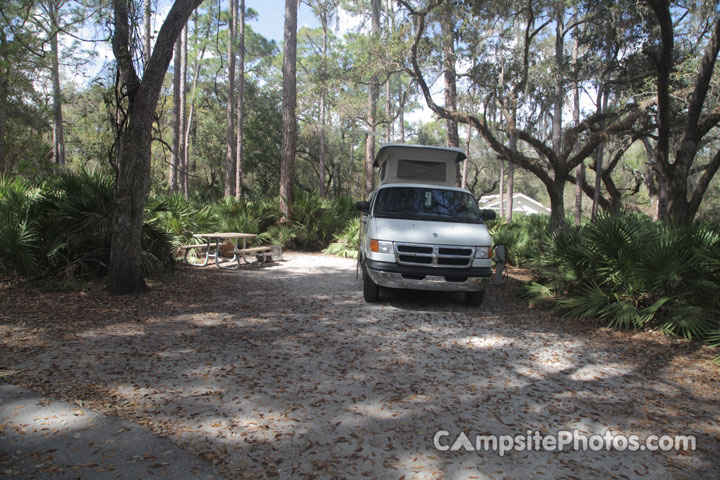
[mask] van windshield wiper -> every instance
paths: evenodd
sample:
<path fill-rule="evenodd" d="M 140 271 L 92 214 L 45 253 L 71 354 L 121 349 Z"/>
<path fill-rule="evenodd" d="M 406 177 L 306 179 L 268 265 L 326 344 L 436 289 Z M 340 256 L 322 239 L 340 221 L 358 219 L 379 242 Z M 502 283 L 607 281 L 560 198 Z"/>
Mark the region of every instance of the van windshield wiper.
<path fill-rule="evenodd" d="M 400 219 L 421 220 L 426 219 L 422 216 L 417 214 L 396 212 L 379 212 L 375 211 L 375 217 L 380 218 L 393 218 Z"/>
<path fill-rule="evenodd" d="M 479 219 L 465 218 L 448 215 L 425 215 L 421 219 L 432 221 L 446 222 L 463 223 L 480 223 Z"/>

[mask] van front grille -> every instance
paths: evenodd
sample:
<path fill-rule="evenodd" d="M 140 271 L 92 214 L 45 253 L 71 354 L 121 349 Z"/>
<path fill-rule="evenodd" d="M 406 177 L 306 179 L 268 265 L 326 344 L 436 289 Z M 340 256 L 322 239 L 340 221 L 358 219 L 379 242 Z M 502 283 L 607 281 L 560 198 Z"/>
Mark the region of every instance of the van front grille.
<path fill-rule="evenodd" d="M 396 243 L 396 259 L 398 264 L 407 265 L 421 265 L 448 268 L 466 268 L 471 266 L 475 251 L 474 247 L 455 246 L 419 244 L 412 244 Z"/>

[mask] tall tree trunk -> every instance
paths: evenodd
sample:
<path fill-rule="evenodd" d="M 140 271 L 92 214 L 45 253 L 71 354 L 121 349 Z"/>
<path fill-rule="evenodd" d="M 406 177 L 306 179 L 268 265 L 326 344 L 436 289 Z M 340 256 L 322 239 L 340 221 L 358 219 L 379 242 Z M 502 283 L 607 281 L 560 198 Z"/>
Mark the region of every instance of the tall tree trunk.
<path fill-rule="evenodd" d="M 443 10 L 441 20 L 441 28 L 443 47 L 443 74 L 445 87 L 444 92 L 445 108 L 453 113 L 457 110 L 457 96 L 456 73 L 456 58 L 454 44 L 454 21 L 452 11 L 452 6 L 449 2 Z M 453 119 L 446 119 L 446 145 L 449 147 L 459 147 L 459 134 L 457 121 Z M 460 165 L 456 163 L 456 172 L 455 185 L 461 184 L 461 176 Z"/>
<path fill-rule="evenodd" d="M 720 50 L 720 16 L 716 16 L 711 36 L 706 46 L 694 84 L 693 92 L 688 105 L 688 112 L 685 118 L 682 137 L 676 152 L 676 163 L 683 166 L 682 170 L 687 179 L 690 174 L 690 170 L 695 160 L 702 143 L 703 131 L 706 127 L 702 125 L 702 113 L 707 95 L 711 88 L 714 70 Z M 696 215 L 706 191 L 715 175 L 720 168 L 720 152 L 716 151 L 704 170 L 704 172 L 694 184 L 694 188 L 686 193 L 685 200 L 687 214 L 682 220 L 690 223 Z M 715 120 L 715 126 L 720 125 L 720 120 Z M 690 193 L 690 199 L 686 196 Z"/>
<path fill-rule="evenodd" d="M 349 169 L 352 173 L 354 162 L 354 157 L 355 143 L 352 133 L 349 138 Z M 356 182 L 352 182 L 350 188 L 354 191 L 352 196 L 355 198 L 362 198 L 362 185 L 359 184 L 361 175 L 357 175 L 358 179 Z"/>
<path fill-rule="evenodd" d="M 386 102 L 385 103 L 385 114 L 387 125 L 385 136 L 385 143 L 391 143 L 393 136 L 393 124 L 394 126 L 392 111 L 392 92 L 391 81 L 392 75 L 388 75 L 385 85 Z M 394 15 L 392 9 L 392 0 L 386 0 L 385 7 L 386 14 L 385 29 L 388 34 L 394 31 Z"/>
<path fill-rule="evenodd" d="M 661 220 L 673 220 L 683 222 L 691 222 L 696 214 L 706 190 L 712 178 L 720 167 L 720 154 L 714 156 L 704 170 L 704 172 L 692 191 L 689 186 L 689 175 L 702 139 L 712 128 L 718 124 L 718 120 L 702 120 L 702 113 L 706 97 L 712 83 L 714 69 L 720 49 L 720 17 L 716 15 L 709 39 L 702 57 L 683 119 L 682 136 L 677 143 L 674 162 L 670 163 L 670 145 L 672 118 L 670 87 L 673 67 L 674 29 L 670 2 L 666 0 L 650 0 L 649 3 L 655 14 L 660 30 L 659 52 L 654 56 L 657 73 L 657 111 L 658 139 L 656 147 L 655 168 L 659 179 L 664 180 L 659 186 L 659 201 L 666 203 L 666 208 L 660 210 Z"/>
<path fill-rule="evenodd" d="M 505 207 L 506 209 L 504 193 L 505 187 L 505 160 L 501 158 L 500 163 L 499 190 L 499 214 L 500 218 L 505 218 Z"/>
<path fill-rule="evenodd" d="M 549 195 L 551 204 L 551 220 L 552 230 L 556 231 L 566 225 L 565 224 L 564 199 L 564 191 L 567 180 L 567 175 L 563 176 L 556 174 L 554 181 L 545 185 Z"/>
<path fill-rule="evenodd" d="M 7 168 L 5 154 L 5 135 L 7 112 L 8 78 L 8 67 L 4 65 L 0 64 L 0 175 L 7 173 Z M 2 28 L 0 33 L 1 41 L 0 46 L 4 46 L 6 42 L 5 33 Z"/>
<path fill-rule="evenodd" d="M 235 47 L 236 39 L 237 11 L 238 9 L 237 0 L 228 0 L 230 9 L 230 18 L 228 26 L 228 44 L 227 48 L 228 62 L 228 77 L 227 94 L 226 117 L 226 143 L 225 166 L 225 181 L 224 196 L 227 198 L 234 196 L 235 186 L 235 172 L 234 168 L 236 143 L 235 136 L 235 78 L 236 62 Z"/>
<path fill-rule="evenodd" d="M 239 47 L 239 60 L 237 110 L 237 125 L 235 175 L 235 194 L 236 198 L 240 198 L 242 193 L 243 169 L 243 157 L 244 123 L 245 108 L 244 99 L 244 90 L 245 84 L 244 80 L 245 70 L 245 0 L 240 0 L 238 9 L 239 27 L 238 35 Z"/>
<path fill-rule="evenodd" d="M 373 165 L 375 154 L 375 132 L 377 124 L 376 116 L 379 85 L 377 75 L 371 78 L 368 90 L 368 110 L 367 123 L 368 129 L 373 133 L 366 135 L 365 150 L 365 161 L 364 163 L 365 173 L 364 197 L 365 199 L 374 188 L 374 176 Z M 373 37 L 378 37 L 380 30 L 380 13 L 381 5 L 380 0 L 371 0 L 371 13 L 372 33 Z"/>
<path fill-rule="evenodd" d="M 185 156 L 183 163 L 186 169 L 185 174 L 186 178 L 189 176 L 190 172 L 195 170 L 195 162 L 191 164 L 189 158 L 190 140 L 189 142 L 191 131 L 193 127 L 192 121 L 194 114 L 195 99 L 201 64 L 203 60 L 206 49 L 205 44 L 201 49 L 200 54 L 196 57 L 195 61 L 192 85 L 190 95 L 190 100 L 189 111 L 187 117 L 185 132 L 184 136 L 185 142 L 184 150 Z M 198 21 L 197 11 L 195 11 L 193 22 L 197 29 Z M 211 22 L 208 22 L 207 27 L 206 36 L 209 35 Z M 186 189 L 189 194 L 189 185 Z"/>
<path fill-rule="evenodd" d="M 399 89 L 399 98 L 401 102 L 400 105 L 400 109 L 398 117 L 399 126 L 400 130 L 400 143 L 405 143 L 404 115 L 405 107 L 403 99 L 404 99 L 404 94 L 402 84 L 400 84 Z"/>
<path fill-rule="evenodd" d="M 510 120 L 508 146 L 511 152 L 518 153 L 517 142 L 518 138 L 517 131 L 517 113 L 520 96 L 524 94 L 524 81 L 516 87 L 512 89 L 508 103 L 510 109 L 509 122 Z M 507 180 L 506 205 L 505 220 L 511 223 L 513 215 L 514 189 L 514 178 L 515 166 L 513 162 L 509 161 L 508 164 Z M 523 40 L 521 36 L 519 21 L 514 24 L 514 39 L 516 46 L 522 45 Z"/>
<path fill-rule="evenodd" d="M 9 92 L 9 71 L 10 65 L 4 62 L 0 62 L 0 176 L 9 173 L 6 156 L 6 145 L 5 136 L 7 113 L 7 99 Z M 5 49 L 7 45 L 7 34 L 5 29 L 0 28 L 0 48 Z"/>
<path fill-rule="evenodd" d="M 389 75 L 385 86 L 386 88 L 386 104 L 385 113 L 387 125 L 385 135 L 385 143 L 391 143 L 393 136 L 393 125 L 392 100 L 391 77 Z"/>
<path fill-rule="evenodd" d="M 601 193 L 604 157 L 604 150 L 605 144 L 603 141 L 598 147 L 595 153 L 596 157 L 595 168 L 595 187 L 591 212 L 591 221 L 595 221 L 598 215 L 600 198 Z M 598 88 L 598 114 L 604 114 L 606 109 L 608 93 L 603 83 Z M 604 121 L 601 121 L 600 128 L 604 128 Z"/>
<path fill-rule="evenodd" d="M 326 185 L 326 163 L 327 159 L 326 136 L 326 93 L 324 90 L 321 95 L 320 110 L 320 147 L 318 173 L 318 189 L 319 195 L 323 198 L 327 196 Z"/>
<path fill-rule="evenodd" d="M 60 82 L 59 61 L 58 30 L 58 15 L 56 1 L 50 0 L 48 3 L 48 11 L 50 16 L 51 30 L 50 40 L 51 52 L 51 66 L 53 109 L 53 142 L 52 155 L 54 163 L 61 165 L 66 164 L 65 153 L 65 146 L 62 107 L 62 98 Z"/>
<path fill-rule="evenodd" d="M 505 218 L 506 201 L 505 196 L 505 162 L 504 158 L 500 158 L 500 166 L 499 185 L 498 189 L 499 195 L 499 216 L 501 220 Z M 492 124 L 497 125 L 497 137 L 501 143 L 502 141 L 502 132 L 501 128 L 502 116 L 502 111 L 499 115 L 501 119 L 500 124 L 496 122 L 496 118 L 498 115 L 498 109 L 503 109 L 497 105 L 494 98 L 490 109 L 490 113 L 492 120 Z M 501 96 L 505 83 L 504 77 L 505 67 L 504 62 L 501 63 L 499 80 L 496 86 L 497 91 L 499 91 Z M 496 56 L 499 54 L 496 50 Z"/>
<path fill-rule="evenodd" d="M 178 191 L 178 182 L 179 178 L 178 171 L 180 167 L 182 159 L 180 156 L 181 149 L 180 144 L 182 137 L 181 130 L 182 126 L 181 119 L 181 88 L 182 66 L 182 36 L 180 35 L 177 39 L 175 44 L 173 57 L 174 61 L 173 70 L 173 130 L 171 158 L 169 169 L 169 191 L 171 194 Z"/>
<path fill-rule="evenodd" d="M 442 19 L 441 24 L 443 47 L 443 74 L 445 86 L 444 92 L 445 104 L 445 108 L 453 113 L 457 110 L 457 97 L 456 74 L 455 68 L 456 58 L 454 46 L 454 34 L 452 8 L 449 3 L 442 13 Z M 458 126 L 456 120 L 446 119 L 446 145 L 449 147 L 459 147 L 459 139 Z"/>
<path fill-rule="evenodd" d="M 511 162 L 508 162 L 507 177 L 507 183 L 505 220 L 508 222 L 512 222 L 513 210 L 514 180 L 515 165 Z M 512 152 L 517 152 L 517 136 L 514 132 L 509 135 L 509 147 Z M 515 114 L 513 111 L 513 117 Z"/>
<path fill-rule="evenodd" d="M 188 164 L 187 140 L 186 136 L 187 130 L 187 108 L 186 104 L 187 94 L 187 72 L 188 50 L 188 28 L 186 24 L 180 37 L 182 41 L 181 46 L 181 67 L 180 90 L 180 141 L 178 177 L 179 181 L 179 186 L 185 199 L 189 198 L 188 183 Z"/>
<path fill-rule="evenodd" d="M 582 223 L 582 207 L 583 191 L 582 186 L 585 181 L 585 166 L 583 160 L 576 168 L 576 181 L 575 204 L 574 209 L 575 225 L 578 226 Z M 572 61 L 576 74 L 575 84 L 573 90 L 573 117 L 574 125 L 577 126 L 580 124 L 580 90 L 579 83 L 577 79 L 577 75 L 579 47 L 579 39 L 575 37 L 573 43 Z M 579 17 L 578 8 L 579 7 L 575 6 L 574 20 L 576 21 Z M 575 146 L 575 152 L 579 148 Z"/>
<path fill-rule="evenodd" d="M 660 220 L 668 220 L 670 216 L 670 202 L 667 179 L 675 177 L 674 165 L 670 164 L 671 110 L 670 87 L 670 76 L 673 65 L 674 35 L 669 3 L 667 0 L 656 0 L 648 2 L 655 12 L 660 28 L 660 51 L 656 56 L 657 84 L 657 116 L 656 120 L 658 125 L 657 140 L 655 151 L 656 158 L 654 163 L 659 179 L 663 179 L 663 183 L 666 188 L 658 188 L 659 202 L 663 204 L 663 208 L 658 210 Z M 681 190 L 687 187 L 679 186 Z M 682 179 L 684 183 L 687 179 Z M 675 202 L 673 198 L 673 207 Z"/>
<path fill-rule="evenodd" d="M 582 186 L 585 182 L 585 165 L 583 161 L 576 169 L 576 181 L 575 204 L 574 209 L 575 225 L 579 226 L 582 221 L 582 201 L 584 193 Z"/>
<path fill-rule="evenodd" d="M 326 110 L 327 88 L 324 79 L 323 82 L 320 103 L 320 141 L 318 187 L 319 195 L 324 198 L 327 194 L 326 189 L 325 173 L 326 163 Z M 323 69 L 326 68 L 328 45 L 328 21 L 327 12 L 323 10 L 320 16 L 323 30 L 322 61 Z"/>
<path fill-rule="evenodd" d="M 150 187 L 150 151 L 152 127 L 156 108 L 167 69 L 172 58 L 173 46 L 189 16 L 203 0 L 175 0 L 159 32 L 153 53 L 145 68 L 141 81 L 135 69 L 131 22 L 127 2 L 123 0 L 112 0 L 114 27 L 112 38 L 113 53 L 117 61 L 118 72 L 116 90 L 125 94 L 124 99 L 127 115 L 125 123 L 118 126 L 118 132 L 116 160 L 117 172 L 113 213 L 112 240 L 108 270 L 107 290 L 113 293 L 128 293 L 146 290 L 142 272 L 142 247 L 141 242 L 144 207 Z"/>
<path fill-rule="evenodd" d="M 564 33 L 564 1 L 561 0 L 556 3 L 556 14 L 555 22 L 556 26 L 555 37 L 555 76 L 553 110 L 552 125 L 552 146 L 554 151 L 558 154 L 562 151 L 562 114 L 564 101 L 563 76 L 563 55 L 564 43 L 563 39 Z"/>
<path fill-rule="evenodd" d="M 666 206 L 660 197 L 661 185 L 663 180 L 657 173 L 655 166 L 655 150 L 653 145 L 648 136 L 643 136 L 641 140 L 645 149 L 647 161 L 645 171 L 645 183 L 648 190 L 648 194 L 650 198 L 651 206 L 653 208 L 652 215 L 654 220 L 658 220 L 665 217 L 666 212 L 664 210 Z M 663 209 L 663 213 L 661 215 L 661 209 Z"/>
<path fill-rule="evenodd" d="M 563 145 L 562 130 L 562 116 L 564 101 L 564 94 L 563 71 L 565 3 L 563 0 L 558 0 L 556 4 L 555 21 L 556 25 L 555 36 L 555 78 L 554 106 L 552 124 L 552 142 L 553 150 L 558 157 L 561 154 Z M 565 225 L 564 212 L 564 200 L 562 195 L 557 196 L 557 189 L 564 191 L 564 185 L 561 187 L 557 185 L 557 177 L 559 177 L 556 172 L 556 184 L 553 190 L 556 194 L 551 196 L 551 212 L 553 226 L 553 230 L 560 228 Z M 552 202 L 560 202 L 560 206 L 552 205 Z M 563 211 L 558 210 L 560 207 Z"/>
<path fill-rule="evenodd" d="M 148 63 L 151 56 L 152 50 L 152 0 L 144 0 L 143 16 L 144 34 L 143 41 L 145 62 Z"/>
<path fill-rule="evenodd" d="M 467 188 L 467 184 L 468 164 L 470 160 L 470 150 L 472 135 L 472 129 L 470 125 L 467 125 L 467 135 L 465 145 L 466 158 L 463 162 L 462 170 L 461 183 L 461 188 L 465 189 Z"/>
<path fill-rule="evenodd" d="M 294 167 L 296 150 L 297 134 L 296 111 L 296 65 L 297 43 L 297 18 L 298 0 L 285 0 L 285 9 L 284 37 L 283 56 L 283 68 L 282 137 L 280 179 L 280 208 L 284 215 L 285 222 L 290 219 L 293 202 Z"/>

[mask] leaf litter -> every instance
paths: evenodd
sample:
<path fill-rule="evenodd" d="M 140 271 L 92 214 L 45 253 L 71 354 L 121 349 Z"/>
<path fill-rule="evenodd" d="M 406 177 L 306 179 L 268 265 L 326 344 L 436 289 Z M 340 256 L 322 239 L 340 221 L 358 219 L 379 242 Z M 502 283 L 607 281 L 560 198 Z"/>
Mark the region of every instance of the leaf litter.
<path fill-rule="evenodd" d="M 204 459 L 230 478 L 481 478 L 539 476 L 671 477 L 718 478 L 720 470 L 716 460 L 720 454 L 720 392 L 717 368 L 710 363 L 715 353 L 698 344 L 681 342 L 653 333 L 622 333 L 529 308 L 511 292 L 522 272 L 501 289 L 490 287 L 482 308 L 464 306 L 462 295 L 384 291 L 380 304 L 364 304 L 353 261 L 322 255 L 290 252 L 284 262 L 225 271 L 209 268 L 179 267 L 172 278 L 154 282 L 146 295 L 115 297 L 90 284 L 84 291 L 46 292 L 5 287 L 0 298 L 0 367 L 6 380 L 76 404 L 78 416 L 88 408 L 134 421 Z M 469 435 L 548 433 L 573 429 L 589 434 L 600 433 L 696 435 L 698 449 L 694 452 L 562 452 L 512 451 L 501 457 L 494 452 L 441 452 L 433 447 L 434 434 L 442 429 L 451 432 L 444 442 L 450 444 L 461 431 Z"/>

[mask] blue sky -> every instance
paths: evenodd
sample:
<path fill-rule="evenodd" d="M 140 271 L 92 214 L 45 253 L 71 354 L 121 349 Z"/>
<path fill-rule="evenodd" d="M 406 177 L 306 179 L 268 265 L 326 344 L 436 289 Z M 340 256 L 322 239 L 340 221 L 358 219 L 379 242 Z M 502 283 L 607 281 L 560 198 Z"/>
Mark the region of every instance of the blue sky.
<path fill-rule="evenodd" d="M 259 13 L 257 19 L 248 22 L 253 30 L 269 39 L 275 39 L 279 45 L 282 41 L 284 22 L 284 14 L 285 0 L 246 0 L 246 8 L 251 8 Z M 305 26 L 318 27 L 319 23 L 308 6 L 301 2 L 298 13 L 298 28 Z"/>

